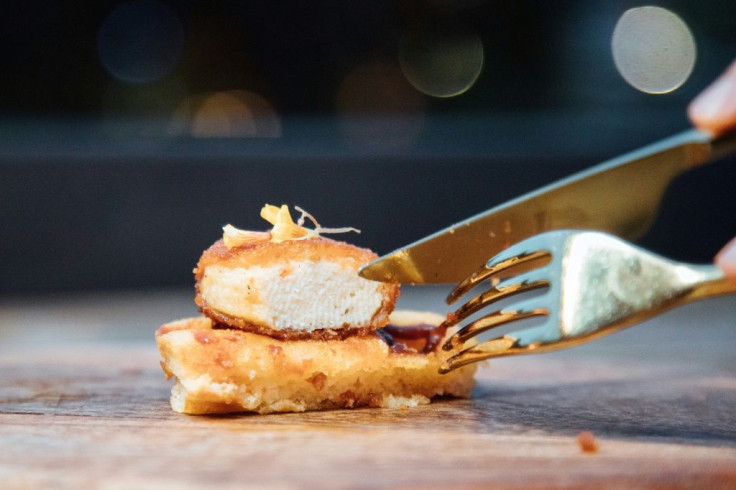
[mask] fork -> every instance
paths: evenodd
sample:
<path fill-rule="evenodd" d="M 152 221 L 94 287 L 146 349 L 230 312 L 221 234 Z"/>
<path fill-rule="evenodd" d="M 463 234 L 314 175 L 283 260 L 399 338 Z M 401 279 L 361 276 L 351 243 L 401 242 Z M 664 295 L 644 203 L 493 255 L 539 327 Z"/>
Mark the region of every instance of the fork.
<path fill-rule="evenodd" d="M 490 281 L 491 288 L 473 298 L 449 315 L 444 325 L 452 328 L 480 310 L 508 298 L 537 289 L 547 289 L 542 296 L 521 299 L 514 304 L 494 311 L 463 326 L 444 343 L 443 350 L 450 351 L 461 349 L 467 341 L 488 330 L 529 318 L 541 317 L 542 324 L 509 333 L 466 348 L 448 358 L 440 368 L 440 373 L 446 373 L 461 366 L 491 358 L 529 353 L 540 353 L 578 345 L 636 324 L 669 310 L 693 301 L 736 292 L 736 283 L 727 279 L 721 270 L 712 265 L 695 265 L 675 262 L 647 251 L 609 234 L 595 231 L 559 230 L 537 235 L 513 245 L 490 260 L 459 283 L 448 296 L 447 301 L 450 305 L 484 281 Z"/>

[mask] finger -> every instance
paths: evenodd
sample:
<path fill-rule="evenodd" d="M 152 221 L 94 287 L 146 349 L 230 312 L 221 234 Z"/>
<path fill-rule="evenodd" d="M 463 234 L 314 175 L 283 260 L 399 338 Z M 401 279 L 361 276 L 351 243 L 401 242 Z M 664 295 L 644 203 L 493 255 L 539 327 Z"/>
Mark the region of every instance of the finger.
<path fill-rule="evenodd" d="M 736 238 L 734 238 L 716 255 L 715 260 L 716 265 L 723 270 L 727 277 L 736 280 Z"/>
<path fill-rule="evenodd" d="M 736 126 L 736 60 L 726 71 L 714 82 L 696 97 L 688 107 L 688 114 L 695 127 L 717 134 Z"/>

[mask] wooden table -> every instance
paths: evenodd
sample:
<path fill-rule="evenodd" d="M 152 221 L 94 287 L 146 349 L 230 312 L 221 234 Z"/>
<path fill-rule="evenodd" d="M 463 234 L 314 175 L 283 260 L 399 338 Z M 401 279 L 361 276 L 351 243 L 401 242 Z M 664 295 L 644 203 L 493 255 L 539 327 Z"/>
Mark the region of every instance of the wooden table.
<path fill-rule="evenodd" d="M 190 290 L 27 298 L 0 299 L 0 488 L 160 488 L 325 487 L 553 487 L 590 488 L 601 484 L 618 487 L 736 487 L 736 297 L 722 298 L 688 306 L 643 325 L 588 345 L 558 353 L 498 360 L 481 369 L 474 397 L 469 400 L 440 400 L 429 406 L 406 410 L 369 409 L 260 416 L 250 415 L 218 417 L 188 416 L 172 412 L 167 401 L 170 387 L 159 367 L 153 332 L 159 323 L 195 313 Z M 445 288 L 406 289 L 401 306 L 442 310 Z M 576 440 L 580 431 L 593 431 L 600 450 L 584 454 Z"/>

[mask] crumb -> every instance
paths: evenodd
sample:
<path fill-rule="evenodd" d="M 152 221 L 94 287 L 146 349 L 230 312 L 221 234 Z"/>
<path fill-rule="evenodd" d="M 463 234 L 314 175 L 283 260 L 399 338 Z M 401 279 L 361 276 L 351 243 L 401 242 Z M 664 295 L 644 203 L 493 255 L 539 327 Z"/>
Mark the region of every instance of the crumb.
<path fill-rule="evenodd" d="M 598 449 L 598 446 L 593 433 L 590 431 L 583 431 L 578 434 L 577 441 L 583 453 L 597 453 Z"/>

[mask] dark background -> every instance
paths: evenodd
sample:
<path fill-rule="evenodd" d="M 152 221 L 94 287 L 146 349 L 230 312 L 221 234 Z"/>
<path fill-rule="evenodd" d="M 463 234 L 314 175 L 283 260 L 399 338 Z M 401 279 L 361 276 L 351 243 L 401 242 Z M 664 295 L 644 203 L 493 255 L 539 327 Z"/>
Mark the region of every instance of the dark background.
<path fill-rule="evenodd" d="M 598 162 L 687 128 L 686 104 L 736 57 L 736 1 L 656 2 L 678 13 L 689 24 L 698 45 L 698 59 L 690 79 L 672 94 L 648 95 L 631 88 L 616 71 L 609 46 L 613 29 L 622 12 L 640 3 L 584 0 L 551 2 L 522 1 L 274 2 L 159 2 L 140 0 L 136 2 L 4 2 L 0 8 L 0 293 L 191 285 L 191 270 L 202 250 L 219 237 L 223 223 L 254 229 L 267 228 L 257 214 L 264 203 L 299 205 L 314 214 L 324 226 L 355 226 L 364 232 L 348 239 L 382 254 L 458 220 Z M 736 163 L 733 159 L 692 171 L 675 182 L 667 194 L 659 221 L 642 244 L 683 261 L 707 261 L 736 231 Z M 462 95 L 442 99 L 421 94 L 401 78 L 397 54 L 402 32 L 426 23 L 460 25 L 479 33 L 485 55 L 483 70 L 475 85 Z M 253 102 L 240 117 L 228 116 L 228 104 L 217 104 L 201 129 L 192 120 L 209 96 L 247 93 Z M 137 11 L 146 14 L 131 25 L 109 21 L 134 18 Z M 132 31 L 141 42 L 141 46 L 128 46 Z M 152 45 L 162 57 L 148 56 Z"/>

